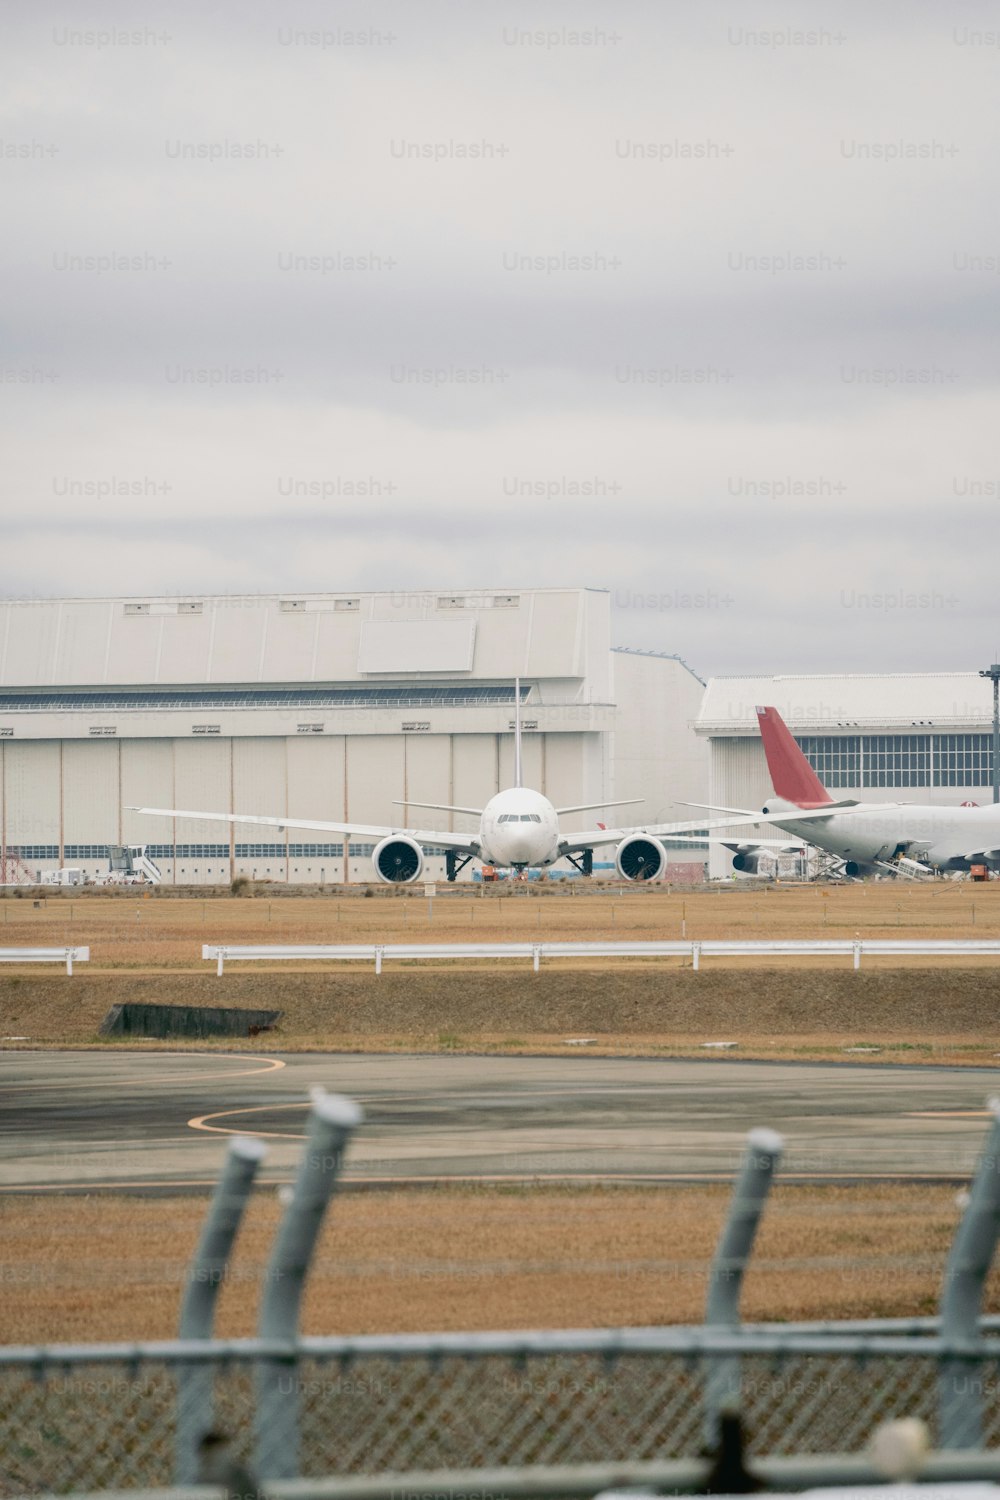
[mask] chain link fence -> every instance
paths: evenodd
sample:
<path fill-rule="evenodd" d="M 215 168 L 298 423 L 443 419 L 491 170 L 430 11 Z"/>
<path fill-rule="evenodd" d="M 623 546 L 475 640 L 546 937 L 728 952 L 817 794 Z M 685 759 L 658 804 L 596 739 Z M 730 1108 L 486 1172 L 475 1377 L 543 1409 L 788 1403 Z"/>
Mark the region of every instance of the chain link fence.
<path fill-rule="evenodd" d="M 494 1336 L 307 1341 L 309 1347 L 279 1359 L 278 1391 L 298 1426 L 298 1472 L 307 1477 L 696 1458 L 704 1444 L 706 1373 L 711 1363 L 728 1367 L 754 1454 L 777 1456 L 861 1452 L 879 1423 L 896 1416 L 920 1416 L 939 1437 L 942 1361 L 947 1349 L 936 1336 L 808 1335 L 791 1326 L 779 1332 L 745 1329 L 706 1353 L 704 1330 L 636 1330 L 634 1335 Z M 175 1472 L 179 1411 L 186 1399 L 204 1399 L 186 1380 L 190 1344 L 111 1351 L 39 1351 L 36 1358 L 0 1350 L 0 1493 L 5 1496 L 169 1485 Z M 252 1466 L 257 1456 L 255 1347 L 249 1342 L 203 1350 L 201 1368 L 210 1370 L 215 1427 L 231 1439 L 234 1453 Z M 1000 1343 L 966 1355 L 950 1396 L 979 1406 L 985 1446 L 1000 1447 Z"/>
<path fill-rule="evenodd" d="M 300 1302 L 320 1222 L 360 1113 L 350 1101 L 316 1092 L 298 1176 L 278 1232 L 262 1294 L 258 1338 L 225 1343 L 211 1338 L 215 1298 L 264 1147 L 253 1140 L 233 1140 L 209 1210 L 182 1303 L 179 1340 L 158 1344 L 0 1350 L 0 1497 L 189 1484 L 199 1475 L 199 1445 L 212 1428 L 224 1434 L 232 1454 L 264 1479 L 516 1471 L 691 1459 L 716 1441 L 720 1414 L 729 1402 L 738 1404 L 754 1455 L 848 1455 L 861 1451 L 881 1422 L 900 1416 L 924 1418 L 934 1443 L 950 1451 L 1000 1448 L 1000 1346 L 996 1319 L 981 1319 L 984 1284 L 1000 1230 L 1000 1105 L 995 1105 L 987 1142 L 946 1267 L 940 1319 L 821 1325 L 739 1326 L 739 1289 L 783 1142 L 771 1130 L 752 1130 L 709 1276 L 705 1326 L 688 1328 L 310 1338 L 297 1335 Z"/>

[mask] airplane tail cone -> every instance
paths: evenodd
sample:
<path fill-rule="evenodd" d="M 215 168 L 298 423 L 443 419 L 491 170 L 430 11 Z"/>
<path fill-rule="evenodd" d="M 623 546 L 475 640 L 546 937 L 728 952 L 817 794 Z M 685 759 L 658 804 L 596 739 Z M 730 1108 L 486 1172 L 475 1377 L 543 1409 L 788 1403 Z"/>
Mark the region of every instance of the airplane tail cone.
<path fill-rule="evenodd" d="M 803 808 L 819 807 L 834 801 L 824 787 L 775 707 L 757 707 L 756 711 L 768 766 L 776 796 Z"/>

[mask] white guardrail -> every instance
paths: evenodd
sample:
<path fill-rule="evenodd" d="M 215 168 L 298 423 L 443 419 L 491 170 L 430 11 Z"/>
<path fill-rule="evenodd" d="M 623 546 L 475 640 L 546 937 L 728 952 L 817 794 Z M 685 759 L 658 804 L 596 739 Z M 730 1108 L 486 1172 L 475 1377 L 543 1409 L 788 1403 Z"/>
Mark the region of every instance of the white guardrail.
<path fill-rule="evenodd" d="M 90 960 L 90 947 L 66 947 L 62 948 L 0 948 L 0 963 L 41 963 L 50 962 L 65 963 L 67 974 L 72 975 L 74 962 L 85 962 Z"/>
<path fill-rule="evenodd" d="M 702 957 L 773 957 L 852 956 L 854 970 L 860 969 L 862 956 L 974 957 L 1000 956 L 1000 938 L 964 940 L 932 939 L 889 940 L 877 939 L 703 941 L 453 944 L 247 945 L 203 945 L 202 958 L 216 960 L 218 976 L 223 974 L 225 961 L 278 961 L 323 960 L 374 961 L 376 975 L 381 973 L 384 960 L 510 959 L 532 958 L 534 971 L 538 972 L 542 958 L 647 958 L 688 957 L 697 971 Z"/>

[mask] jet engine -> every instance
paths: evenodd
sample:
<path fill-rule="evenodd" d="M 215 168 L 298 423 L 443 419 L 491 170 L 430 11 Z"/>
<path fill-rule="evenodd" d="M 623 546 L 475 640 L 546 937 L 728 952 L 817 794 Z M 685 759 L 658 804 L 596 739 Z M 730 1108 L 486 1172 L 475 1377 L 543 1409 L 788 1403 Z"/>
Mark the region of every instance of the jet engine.
<path fill-rule="evenodd" d="M 372 857 L 376 873 L 380 880 L 387 883 L 412 883 L 420 879 L 424 866 L 424 857 L 422 848 L 416 841 L 406 835 L 396 834 L 388 836 L 376 845 Z"/>
<path fill-rule="evenodd" d="M 619 876 L 630 881 L 642 882 L 657 879 L 664 873 L 667 862 L 666 850 L 658 840 L 649 835 L 633 834 L 624 839 L 617 847 L 615 862 Z"/>
<path fill-rule="evenodd" d="M 733 869 L 738 872 L 752 875 L 758 873 L 762 854 L 761 849 L 742 849 L 733 854 Z"/>

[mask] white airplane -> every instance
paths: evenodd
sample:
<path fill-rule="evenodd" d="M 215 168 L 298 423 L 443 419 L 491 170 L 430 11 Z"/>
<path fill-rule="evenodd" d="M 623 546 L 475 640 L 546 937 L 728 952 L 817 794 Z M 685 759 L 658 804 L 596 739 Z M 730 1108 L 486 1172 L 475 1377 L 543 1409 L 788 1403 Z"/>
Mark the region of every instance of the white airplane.
<path fill-rule="evenodd" d="M 445 849 L 447 878 L 451 882 L 471 859 L 519 872 L 529 868 L 547 868 L 564 857 L 585 876 L 592 873 L 594 848 L 617 843 L 615 863 L 619 877 L 631 881 L 656 880 L 665 872 L 668 853 L 656 835 L 675 837 L 705 826 L 704 821 L 612 829 L 599 825 L 596 829 L 563 835 L 559 827 L 560 815 L 631 804 L 643 799 L 556 808 L 546 796 L 522 785 L 521 756 L 521 700 L 519 678 L 515 682 L 515 785 L 494 795 L 483 809 L 406 801 L 402 805 L 480 817 L 479 833 L 467 834 L 294 818 L 141 807 L 127 810 L 156 816 L 266 825 L 277 829 L 296 828 L 339 833 L 378 841 L 372 855 L 376 876 L 385 883 L 412 883 L 420 880 L 424 866 L 424 845 Z M 701 837 L 684 840 L 702 844 Z"/>
<path fill-rule="evenodd" d="M 862 802 L 855 799 L 834 800 L 812 768 L 775 707 L 758 707 L 756 712 L 775 795 L 758 814 L 751 810 L 711 807 L 709 811 L 736 814 L 734 822 L 751 821 L 771 825 L 840 857 L 845 875 L 856 876 L 878 872 L 907 876 L 928 876 L 943 871 L 966 870 L 976 863 L 1000 868 L 1000 805 L 970 806 Z M 747 842 L 734 857 L 734 868 L 750 872 L 757 868 L 757 845 Z"/>

